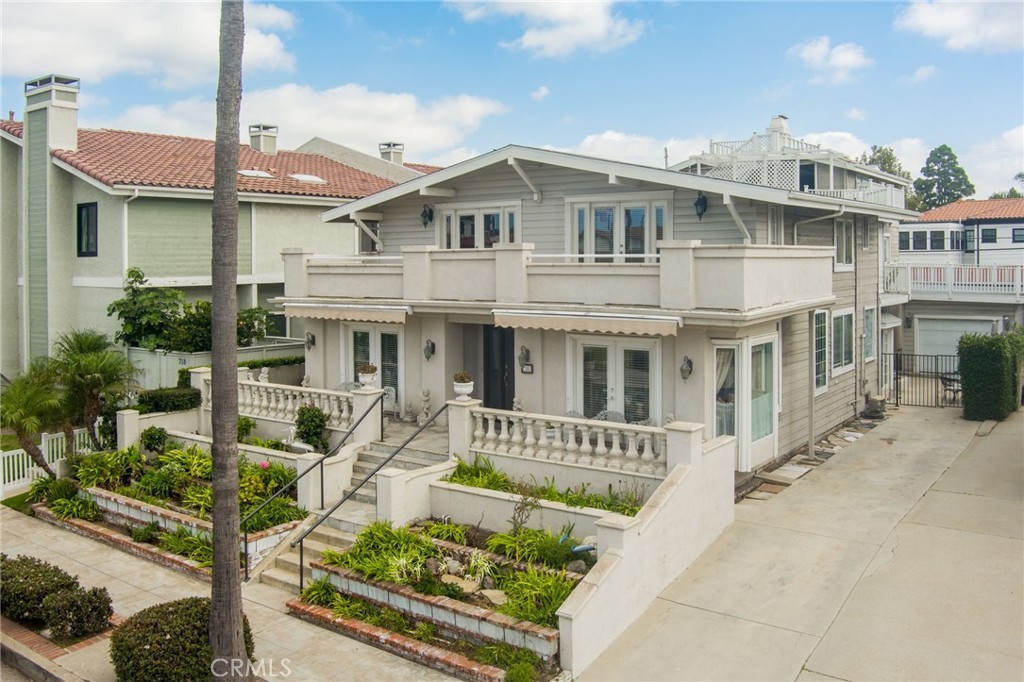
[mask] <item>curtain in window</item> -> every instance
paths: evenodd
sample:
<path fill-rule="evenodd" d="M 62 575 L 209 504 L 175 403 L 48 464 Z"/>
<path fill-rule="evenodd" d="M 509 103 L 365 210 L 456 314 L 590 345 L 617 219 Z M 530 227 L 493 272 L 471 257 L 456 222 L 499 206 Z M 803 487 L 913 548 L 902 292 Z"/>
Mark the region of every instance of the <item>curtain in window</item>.
<path fill-rule="evenodd" d="M 736 434 L 735 421 L 735 349 L 729 348 L 717 348 L 716 356 L 716 436 Z"/>
<path fill-rule="evenodd" d="M 353 365 L 351 377 L 354 381 L 358 374 L 357 368 L 362 365 L 371 362 L 370 347 L 370 333 L 365 331 L 354 331 L 352 336 L 353 344 Z"/>
<path fill-rule="evenodd" d="M 753 346 L 751 350 L 751 440 L 756 441 L 771 434 L 774 429 L 774 378 L 773 341 Z"/>

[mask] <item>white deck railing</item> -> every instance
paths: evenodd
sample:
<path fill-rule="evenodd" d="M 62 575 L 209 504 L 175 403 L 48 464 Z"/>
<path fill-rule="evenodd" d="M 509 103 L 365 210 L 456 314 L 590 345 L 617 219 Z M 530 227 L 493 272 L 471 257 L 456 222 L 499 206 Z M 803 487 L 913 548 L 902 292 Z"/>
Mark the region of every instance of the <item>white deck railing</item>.
<path fill-rule="evenodd" d="M 475 422 L 471 451 L 485 455 L 492 453 L 553 461 L 607 469 L 661 476 L 666 473 L 666 433 L 664 429 L 647 426 L 482 408 L 474 408 L 471 412 Z"/>
<path fill-rule="evenodd" d="M 861 202 L 900 208 L 905 208 L 905 194 L 903 190 L 894 186 L 871 182 L 867 187 L 852 189 L 812 189 L 804 187 L 803 191 L 811 194 L 844 200 Z"/>
<path fill-rule="evenodd" d="M 252 381 L 238 381 L 238 403 L 239 415 L 263 418 L 293 424 L 299 408 L 304 405 L 316 406 L 328 416 L 327 427 L 345 431 L 350 427 L 352 419 L 352 396 L 349 392 L 317 389 Z M 212 409 L 210 379 L 205 379 L 206 389 L 203 394 L 206 396 L 205 409 Z"/>
<path fill-rule="evenodd" d="M 1016 300 L 1024 300 L 1024 266 L 1012 265 L 904 264 L 885 265 L 884 282 L 885 291 L 891 293 L 907 293 L 912 297 L 916 294 L 942 295 L 951 300 L 957 295 L 994 295 L 1012 297 Z"/>
<path fill-rule="evenodd" d="M 43 473 L 24 449 L 16 449 L 0 453 L 0 497 L 6 497 L 9 491 L 27 485 Z M 66 440 L 63 433 L 49 434 L 41 435 L 40 448 L 51 468 L 66 457 Z M 74 446 L 76 450 L 91 448 L 91 440 L 86 429 L 82 428 L 74 431 Z"/>

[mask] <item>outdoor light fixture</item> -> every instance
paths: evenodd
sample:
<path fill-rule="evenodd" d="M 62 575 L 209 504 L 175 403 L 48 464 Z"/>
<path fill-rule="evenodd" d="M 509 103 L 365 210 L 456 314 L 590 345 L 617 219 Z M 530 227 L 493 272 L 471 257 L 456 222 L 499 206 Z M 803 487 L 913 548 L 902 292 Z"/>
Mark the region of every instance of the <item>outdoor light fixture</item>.
<path fill-rule="evenodd" d="M 305 348 L 307 351 L 311 349 L 315 345 L 316 341 L 315 335 L 311 332 L 306 331 L 305 336 Z"/>
<path fill-rule="evenodd" d="M 693 361 L 689 357 L 684 355 L 679 368 L 681 379 L 685 381 L 691 376 L 693 369 Z"/>
<path fill-rule="evenodd" d="M 909 329 L 913 327 L 913 318 L 912 314 L 907 314 L 904 321 L 905 323 L 905 327 Z"/>
<path fill-rule="evenodd" d="M 423 227 L 426 228 L 433 220 L 434 216 L 434 212 L 432 207 L 425 204 L 421 213 L 420 217 Z"/>
<path fill-rule="evenodd" d="M 698 196 L 694 203 L 695 211 L 699 221 L 702 221 L 702 216 L 706 213 L 708 206 L 708 201 L 706 196 L 702 192 L 698 191 Z"/>
<path fill-rule="evenodd" d="M 423 354 L 426 360 L 429 360 L 435 353 L 436 348 L 435 344 L 431 339 L 427 339 L 423 348 Z"/>
<path fill-rule="evenodd" d="M 530 358 L 531 354 L 529 349 L 523 344 L 517 357 L 519 366 L 522 373 L 528 374 L 533 372 L 533 366 L 530 362 Z"/>

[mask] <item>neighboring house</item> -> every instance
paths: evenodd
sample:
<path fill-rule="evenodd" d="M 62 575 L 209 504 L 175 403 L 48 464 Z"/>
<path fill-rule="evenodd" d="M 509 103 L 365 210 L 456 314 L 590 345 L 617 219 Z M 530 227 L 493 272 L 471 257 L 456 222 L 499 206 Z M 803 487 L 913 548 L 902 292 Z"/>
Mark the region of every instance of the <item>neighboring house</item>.
<path fill-rule="evenodd" d="M 1024 322 L 1024 199 L 961 200 L 921 213 L 917 220 L 900 224 L 897 237 L 898 256 L 888 263 L 887 289 L 908 294 L 910 300 L 902 308 L 902 352 L 926 355 L 955 355 L 959 337 L 964 333 L 1000 333 Z"/>
<path fill-rule="evenodd" d="M 285 254 L 285 292 L 279 300 L 290 319 L 301 318 L 315 340 L 306 365 L 313 386 L 331 388 L 356 380 L 355 367 L 368 360 L 381 368 L 378 381 L 396 391 L 399 403 L 419 412 L 424 389 L 434 409 L 453 394 L 452 375 L 463 368 L 475 376 L 474 394 L 487 407 L 660 425 L 672 419 L 707 424 L 707 437 L 733 433 L 739 439 L 737 470 L 751 471 L 795 449 L 859 413 L 884 380 L 879 355 L 883 306 L 905 302 L 906 296 L 883 297 L 880 237 L 885 227 L 917 215 L 903 208 L 905 181 L 791 138 L 781 118 L 764 134 L 743 142 L 715 143 L 715 164 L 700 157 L 679 166 L 691 172 L 642 166 L 535 148 L 508 146 L 327 211 L 325 221 L 355 224 L 366 237 L 359 256 L 331 255 L 301 248 Z M 734 168 L 747 168 L 741 179 L 722 178 L 730 149 Z M 799 189 L 813 176 L 815 191 Z"/>
<path fill-rule="evenodd" d="M 30 358 L 46 354 L 57 335 L 71 328 L 88 326 L 112 333 L 118 321 L 106 316 L 106 305 L 122 295 L 124 271 L 130 266 L 142 267 L 151 285 L 182 288 L 190 299 L 211 297 L 211 218 L 214 154 L 214 141 L 167 135 L 78 127 L 79 80 L 52 75 L 26 82 L 25 122 L 0 121 L 2 279 L 0 293 L 4 321 L 0 335 L 0 371 L 9 378 L 26 366 Z M 296 246 L 347 254 L 359 249 L 357 233 L 349 226 L 322 223 L 321 212 L 421 175 L 432 167 L 402 167 L 399 143 L 380 145 L 389 162 L 323 141 L 312 141 L 306 145 L 327 147 L 331 153 L 277 151 L 277 127 L 265 125 L 250 125 L 251 145 L 240 145 L 239 171 L 238 298 L 240 307 L 263 305 L 283 292 L 282 248 Z M 281 316 L 275 333 L 301 336 L 301 328 L 286 329 Z"/>

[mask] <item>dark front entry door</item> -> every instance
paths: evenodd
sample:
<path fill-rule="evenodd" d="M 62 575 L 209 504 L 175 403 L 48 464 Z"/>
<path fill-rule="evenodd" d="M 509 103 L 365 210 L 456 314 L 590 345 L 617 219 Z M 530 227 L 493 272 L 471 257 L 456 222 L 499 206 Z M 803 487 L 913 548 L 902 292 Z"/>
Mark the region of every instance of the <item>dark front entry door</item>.
<path fill-rule="evenodd" d="M 515 369 L 514 360 L 514 330 L 509 328 L 501 328 L 483 324 L 484 377 L 483 398 L 484 406 L 499 409 L 511 410 L 514 396 Z"/>

